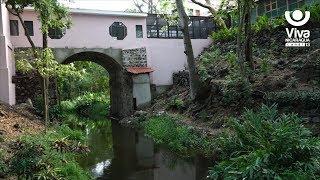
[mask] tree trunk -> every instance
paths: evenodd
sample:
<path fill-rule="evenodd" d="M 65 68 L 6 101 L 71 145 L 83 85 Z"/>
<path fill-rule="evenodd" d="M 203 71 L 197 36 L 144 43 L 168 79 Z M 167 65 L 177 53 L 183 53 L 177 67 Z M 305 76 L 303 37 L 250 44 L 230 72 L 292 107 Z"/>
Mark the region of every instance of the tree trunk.
<path fill-rule="evenodd" d="M 29 43 L 30 43 L 32 50 L 34 58 L 37 58 L 36 47 L 28 32 L 28 30 L 22 17 L 20 12 L 18 12 L 13 6 L 12 9 L 9 7 L 8 8 L 8 4 L 6 4 L 6 7 L 10 14 L 14 15 L 14 16 L 18 17 L 19 21 L 21 24 L 25 32 L 25 34 Z"/>
<path fill-rule="evenodd" d="M 245 62 L 249 65 L 250 69 L 252 69 L 253 71 L 254 65 L 252 55 L 252 38 L 251 21 L 250 23 L 251 17 L 251 7 L 252 3 L 250 2 L 253 0 L 238 0 L 239 21 L 238 28 L 237 47 L 238 61 L 241 72 L 243 75 L 247 76 L 245 72 Z"/>
<path fill-rule="evenodd" d="M 49 122 L 49 106 L 50 102 L 49 95 L 49 77 L 43 77 L 43 90 L 44 106 L 44 111 L 45 125 L 47 129 Z M 43 49 L 44 51 L 47 47 L 48 49 L 47 33 L 43 33 Z"/>
<path fill-rule="evenodd" d="M 245 60 L 248 64 L 251 70 L 255 69 L 254 68 L 254 65 L 252 57 L 252 38 L 251 21 L 251 4 L 252 6 L 251 0 L 246 0 L 246 2 L 244 6 L 245 11 L 244 18 L 244 25 L 245 23 L 244 32 L 245 36 L 244 51 L 245 49 L 244 56 Z"/>
<path fill-rule="evenodd" d="M 32 50 L 36 59 L 37 56 L 36 53 L 36 47 L 30 36 L 30 35 L 26 26 L 23 19 L 22 18 L 20 13 L 18 13 L 17 16 L 19 20 L 22 25 L 23 28 L 25 32 L 25 34 L 32 48 Z"/>
<path fill-rule="evenodd" d="M 200 2 L 196 0 L 191 0 L 193 3 L 198 5 L 209 10 L 210 14 L 211 13 L 214 20 L 217 25 L 219 25 L 220 28 L 224 29 L 228 28 L 227 27 L 224 20 L 219 16 L 217 12 L 214 8 L 210 1 L 211 0 L 205 0 L 206 4 Z"/>
<path fill-rule="evenodd" d="M 237 54 L 238 60 L 237 60 L 239 68 L 240 68 L 241 73 L 244 77 L 245 74 L 244 71 L 244 67 L 243 50 L 242 44 L 243 34 L 243 17 L 242 19 L 243 10 L 242 1 L 240 0 L 236 1 L 238 2 L 238 27 L 237 44 Z"/>
<path fill-rule="evenodd" d="M 187 57 L 187 61 L 188 65 L 190 82 L 190 95 L 193 100 L 197 98 L 199 94 L 200 88 L 200 83 L 199 76 L 198 76 L 196 68 L 194 55 L 190 36 L 189 31 L 188 22 L 189 24 L 189 18 L 186 13 L 184 7 L 182 0 L 176 0 L 177 9 L 182 23 L 182 28 L 184 43 L 185 49 L 185 53 Z"/>

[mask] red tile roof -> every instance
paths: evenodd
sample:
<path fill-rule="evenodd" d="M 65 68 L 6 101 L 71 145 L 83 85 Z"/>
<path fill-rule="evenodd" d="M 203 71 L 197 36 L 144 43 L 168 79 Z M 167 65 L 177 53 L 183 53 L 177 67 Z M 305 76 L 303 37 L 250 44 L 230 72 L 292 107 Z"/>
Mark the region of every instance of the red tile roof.
<path fill-rule="evenodd" d="M 129 67 L 128 66 L 127 71 L 133 74 L 141 74 L 150 73 L 154 71 L 152 68 L 148 67 Z"/>

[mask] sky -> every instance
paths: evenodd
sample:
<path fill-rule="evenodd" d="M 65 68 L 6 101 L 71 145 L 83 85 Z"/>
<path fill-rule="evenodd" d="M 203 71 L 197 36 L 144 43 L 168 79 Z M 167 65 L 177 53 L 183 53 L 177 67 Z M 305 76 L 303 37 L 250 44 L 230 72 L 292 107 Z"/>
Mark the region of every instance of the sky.
<path fill-rule="evenodd" d="M 96 9 L 105 10 L 119 11 L 123 11 L 127 9 L 134 8 L 132 0 L 74 0 L 75 3 L 71 6 L 74 8 Z"/>
<path fill-rule="evenodd" d="M 89 9 L 109 10 L 116 11 L 124 11 L 128 9 L 134 9 L 135 7 L 133 1 L 134 0 L 59 0 L 62 1 L 72 1 L 75 3 L 70 3 L 73 5 L 70 7 L 74 8 Z M 188 6 L 192 5 L 188 8 L 194 9 L 195 8 L 201 9 L 201 7 L 190 2 Z M 205 0 L 200 0 L 198 1 L 202 2 Z M 219 2 L 217 1 L 212 1 L 215 2 Z M 157 0 L 153 0 L 155 1 Z"/>

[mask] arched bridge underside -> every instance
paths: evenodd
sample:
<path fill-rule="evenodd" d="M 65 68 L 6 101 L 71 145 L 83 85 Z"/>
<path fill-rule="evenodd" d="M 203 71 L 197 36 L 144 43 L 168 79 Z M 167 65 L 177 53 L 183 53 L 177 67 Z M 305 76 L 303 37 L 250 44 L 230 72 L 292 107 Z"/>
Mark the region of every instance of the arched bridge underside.
<path fill-rule="evenodd" d="M 94 62 L 104 67 L 108 71 L 110 78 L 110 99 L 111 101 L 110 114 L 112 117 L 121 118 L 129 116 L 133 113 L 133 89 L 132 77 L 122 65 L 122 49 L 111 49 L 113 48 L 105 49 L 100 48 L 90 49 L 81 49 L 57 48 L 53 48 L 54 53 L 56 58 L 58 62 L 65 64 L 70 63 L 77 61 L 89 61 Z"/>

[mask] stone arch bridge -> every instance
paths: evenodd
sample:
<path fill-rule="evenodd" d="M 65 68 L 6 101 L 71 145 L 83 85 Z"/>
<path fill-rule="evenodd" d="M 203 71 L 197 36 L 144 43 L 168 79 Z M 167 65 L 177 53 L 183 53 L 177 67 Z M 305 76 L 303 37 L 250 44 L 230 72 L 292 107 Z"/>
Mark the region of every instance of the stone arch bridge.
<path fill-rule="evenodd" d="M 145 50 L 145 48 L 124 50 L 112 48 L 52 48 L 53 52 L 57 61 L 64 64 L 71 63 L 77 61 L 89 61 L 94 62 L 102 66 L 108 71 L 110 79 L 110 98 L 111 102 L 110 113 L 111 117 L 117 117 L 121 118 L 126 117 L 132 114 L 135 108 L 148 104 L 151 100 L 151 96 L 149 74 L 152 70 L 149 68 L 128 68 L 135 64 L 133 63 L 140 63 L 144 60 L 142 56 L 137 59 L 131 57 L 135 57 Z"/>

